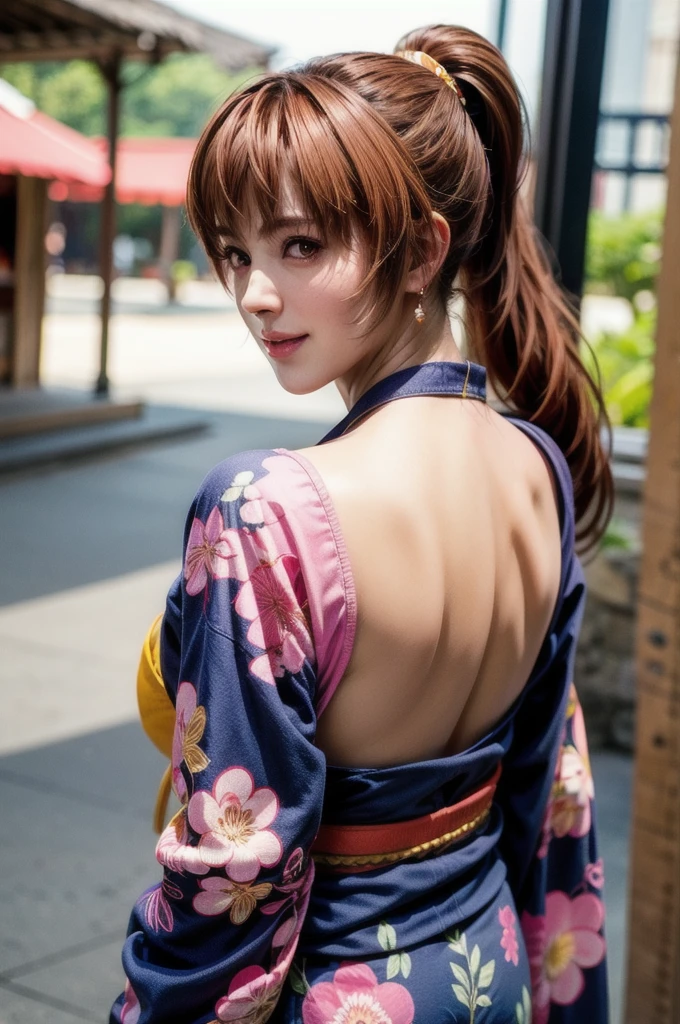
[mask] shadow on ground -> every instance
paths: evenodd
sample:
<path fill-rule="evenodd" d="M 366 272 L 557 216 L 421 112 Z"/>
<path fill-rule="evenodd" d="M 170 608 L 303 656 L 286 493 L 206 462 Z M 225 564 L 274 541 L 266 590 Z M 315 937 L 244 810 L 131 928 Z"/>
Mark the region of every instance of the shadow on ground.
<path fill-rule="evenodd" d="M 316 443 L 328 429 L 328 424 L 246 415 L 200 411 L 200 417 L 210 425 L 206 435 L 157 447 L 140 449 L 60 467 L 46 468 L 36 474 L 0 479 L 0 605 L 10 604 L 117 576 L 180 557 L 184 520 L 195 491 L 211 467 L 236 452 L 256 448 L 300 448 Z"/>

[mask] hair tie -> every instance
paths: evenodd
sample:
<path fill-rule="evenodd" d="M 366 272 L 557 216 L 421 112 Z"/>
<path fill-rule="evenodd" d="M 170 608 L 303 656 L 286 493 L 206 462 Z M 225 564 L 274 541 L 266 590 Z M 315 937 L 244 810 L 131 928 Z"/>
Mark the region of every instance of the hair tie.
<path fill-rule="evenodd" d="M 429 55 L 421 51 L 404 50 L 397 51 L 395 55 L 403 58 L 413 63 L 416 63 L 432 72 L 446 83 L 449 87 L 455 91 L 462 105 L 466 107 L 466 100 L 457 82 L 446 70 L 442 65 Z"/>

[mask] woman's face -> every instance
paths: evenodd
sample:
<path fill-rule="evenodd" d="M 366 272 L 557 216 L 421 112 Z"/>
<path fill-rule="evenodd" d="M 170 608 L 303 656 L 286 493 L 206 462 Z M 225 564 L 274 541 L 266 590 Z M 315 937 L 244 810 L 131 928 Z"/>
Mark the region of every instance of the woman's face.
<path fill-rule="evenodd" d="M 365 264 L 358 246 L 347 249 L 339 243 L 329 243 L 314 223 L 310 222 L 299 203 L 284 198 L 279 219 L 272 234 L 263 233 L 260 217 L 245 218 L 242 237 L 224 236 L 227 277 L 241 315 L 253 336 L 273 367 L 280 384 L 291 393 L 302 394 L 314 391 L 332 381 L 351 380 L 355 369 L 360 373 L 362 364 L 369 362 L 390 330 L 388 322 L 364 337 L 353 321 L 359 308 L 353 297 L 363 280 Z"/>

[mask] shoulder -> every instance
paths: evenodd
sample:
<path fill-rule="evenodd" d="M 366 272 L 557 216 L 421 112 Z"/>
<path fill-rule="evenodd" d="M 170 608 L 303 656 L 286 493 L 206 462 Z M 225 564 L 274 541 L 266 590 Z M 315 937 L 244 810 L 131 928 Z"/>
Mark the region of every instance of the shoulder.
<path fill-rule="evenodd" d="M 251 579 L 254 567 L 263 579 L 260 589 L 276 614 L 279 609 L 272 573 L 278 573 L 286 588 L 292 587 L 298 603 L 311 623 L 320 672 L 320 693 L 335 683 L 346 666 L 352 644 L 356 617 L 354 587 L 344 543 L 328 496 L 313 466 L 297 453 L 284 449 L 263 449 L 236 453 L 209 471 L 198 492 L 187 523 L 185 566 L 188 593 L 198 593 L 205 584 L 206 570 L 214 577 L 228 576 L 241 581 Z"/>
<path fill-rule="evenodd" d="M 566 457 L 557 443 L 546 430 L 534 423 L 514 415 L 503 414 L 504 419 L 518 428 L 533 442 L 533 446 L 542 455 L 544 463 L 550 471 L 550 485 L 557 505 L 562 534 L 573 537 L 574 523 L 574 496 L 572 475 Z"/>
<path fill-rule="evenodd" d="M 190 516 L 204 517 L 219 505 L 225 520 L 225 526 L 258 526 L 280 518 L 281 512 L 303 514 L 305 505 L 302 499 L 312 482 L 309 475 L 291 453 L 284 449 L 254 449 L 236 453 L 214 466 L 204 478 L 192 502 Z M 278 506 L 275 518 L 267 505 L 275 500 Z M 265 518 L 258 520 L 258 513 L 263 513 Z M 257 501 L 262 507 L 254 507 Z"/>
<path fill-rule="evenodd" d="M 258 449 L 238 453 L 216 465 L 205 477 L 192 503 L 187 522 L 187 539 L 191 544 L 199 534 L 207 544 L 214 535 L 228 530 L 232 536 L 238 535 L 241 543 L 273 546 L 280 551 L 285 549 L 295 554 L 317 572 L 339 558 L 340 537 L 333 508 L 323 483 L 314 466 L 298 453 L 283 449 Z"/>

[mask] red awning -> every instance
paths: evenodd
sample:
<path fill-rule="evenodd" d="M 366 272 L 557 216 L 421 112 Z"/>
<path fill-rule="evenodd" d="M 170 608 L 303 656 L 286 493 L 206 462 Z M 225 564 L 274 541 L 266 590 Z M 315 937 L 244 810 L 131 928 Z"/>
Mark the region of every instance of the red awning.
<path fill-rule="evenodd" d="M 19 173 L 26 176 L 53 179 L 65 182 L 76 182 L 103 188 L 110 178 L 110 170 L 100 148 L 91 140 L 65 125 L 38 111 L 19 116 L 0 104 L 0 173 L 12 175 Z"/>
<path fill-rule="evenodd" d="M 148 205 L 180 206 L 184 203 L 189 168 L 197 140 L 184 138 L 131 137 L 118 139 L 116 178 L 116 198 L 119 203 L 137 203 Z M 50 193 L 53 199 L 61 201 L 66 199 L 77 202 L 100 201 L 103 190 L 77 185 L 69 185 L 68 189 L 62 186 L 52 186 Z M 107 141 L 100 139 L 92 141 L 100 147 L 102 154 L 107 152 Z"/>

